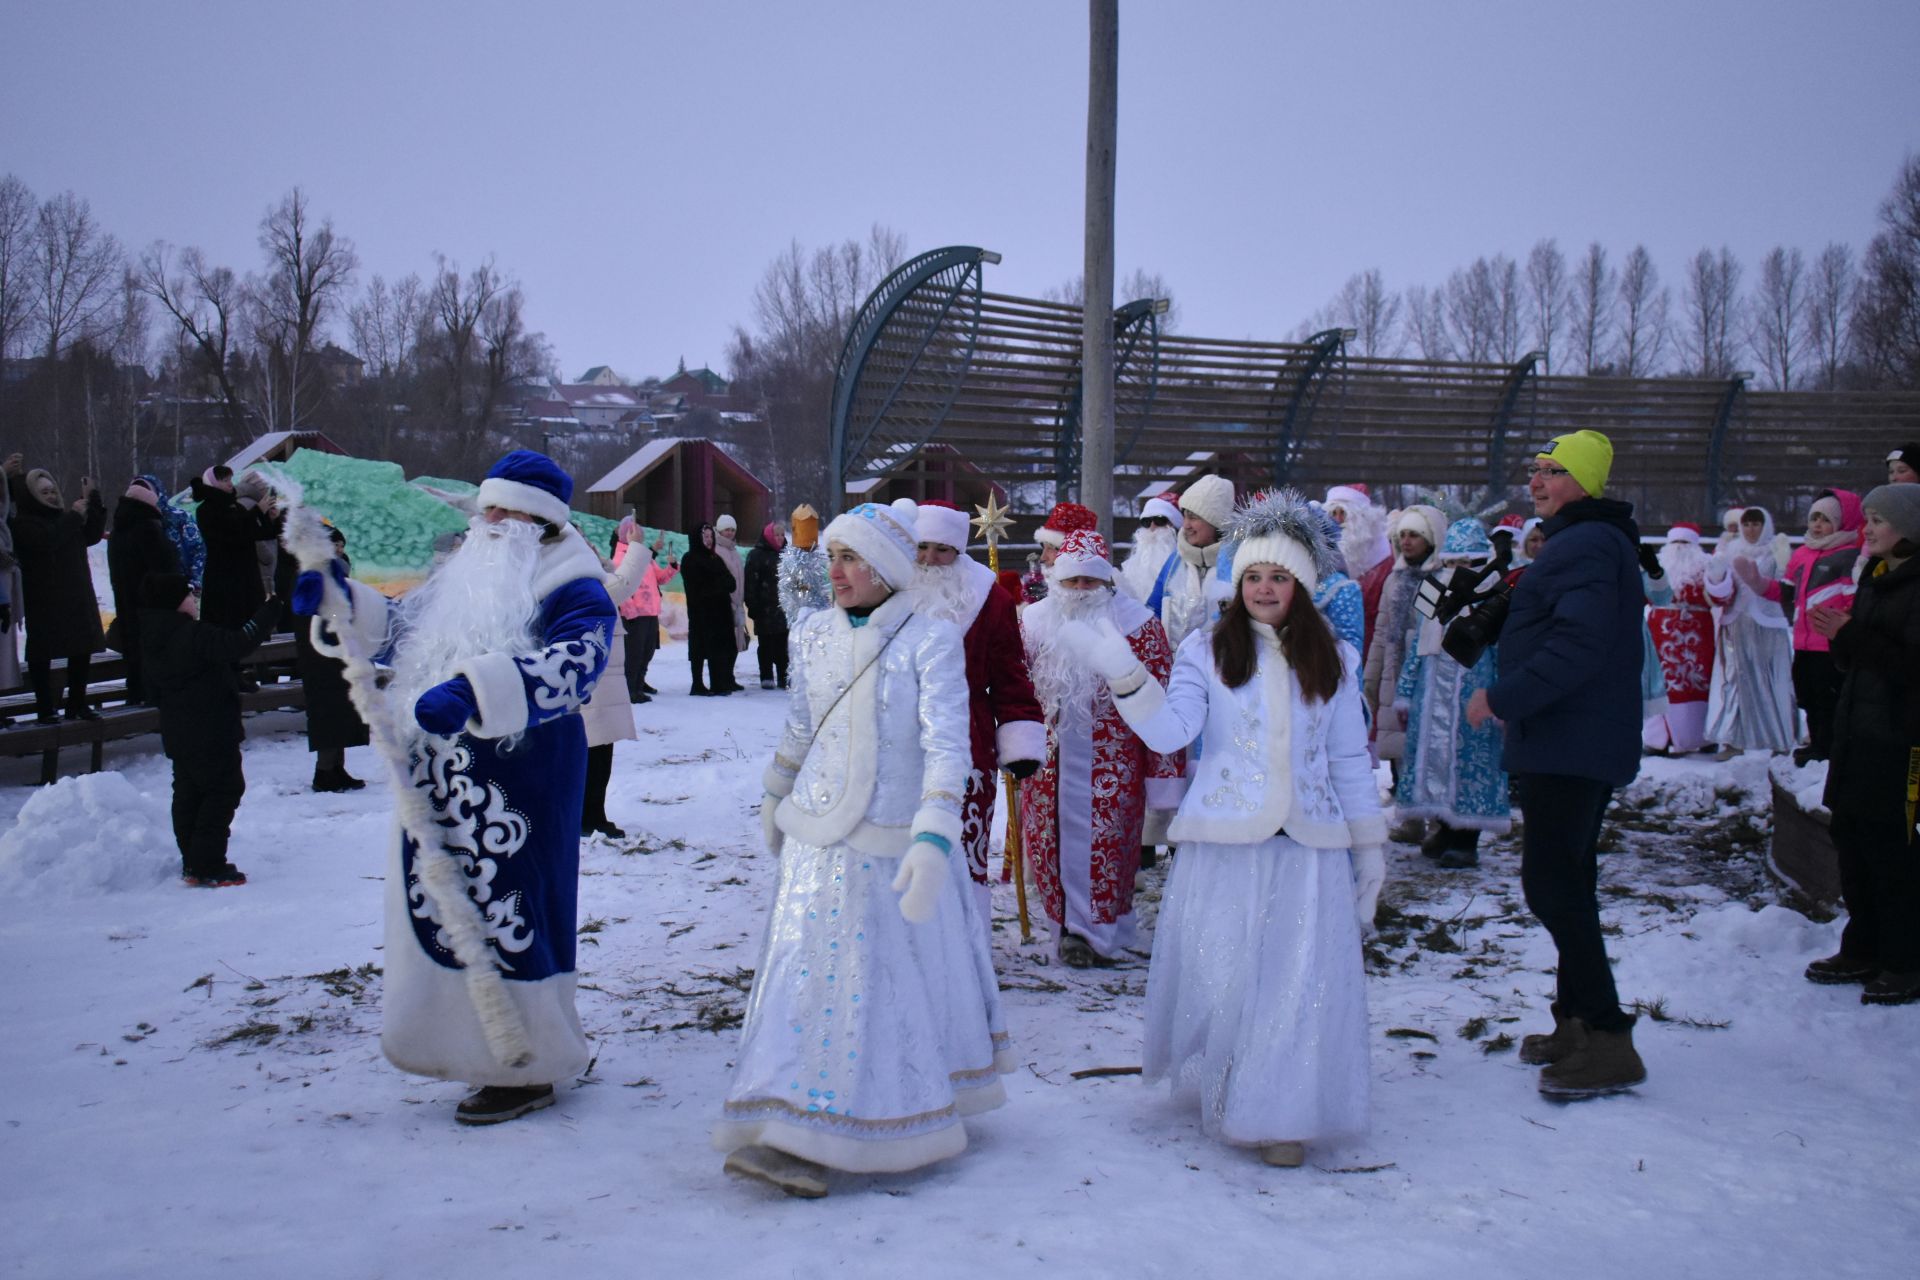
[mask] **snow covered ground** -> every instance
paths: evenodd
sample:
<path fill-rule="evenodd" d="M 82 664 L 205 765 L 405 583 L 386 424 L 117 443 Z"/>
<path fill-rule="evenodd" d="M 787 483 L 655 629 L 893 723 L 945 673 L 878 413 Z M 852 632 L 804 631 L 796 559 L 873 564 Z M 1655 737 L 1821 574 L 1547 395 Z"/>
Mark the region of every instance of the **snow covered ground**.
<path fill-rule="evenodd" d="M 724 1087 L 773 872 L 752 816 L 782 697 L 755 689 L 722 702 L 687 702 L 681 650 L 659 656 L 640 741 L 619 744 L 608 810 L 630 839 L 587 848 L 581 894 L 583 1011 L 598 1057 L 552 1111 L 489 1131 L 452 1123 L 459 1087 L 405 1077 L 382 1063 L 376 1040 L 389 786 L 370 751 L 353 751 L 349 766 L 374 784 L 354 796 L 314 796 L 297 716 L 254 719 L 232 857 L 252 882 L 219 892 L 182 889 L 166 825 L 167 769 L 150 742 L 110 751 L 109 774 L 33 790 L 37 761 L 0 761 L 0 963 L 14 976 L 0 1002 L 5 1271 L 30 1276 L 727 1275 L 1086 1276 L 1911 1275 L 1920 1245 L 1920 1008 L 1864 1009 L 1855 990 L 1807 985 L 1799 969 L 1834 947 L 1838 929 L 1780 907 L 1760 871 L 1767 821 L 1764 762 L 1655 761 L 1615 811 L 1602 873 L 1622 995 L 1651 1009 L 1636 1033 L 1652 1077 L 1635 1095 L 1563 1107 L 1542 1101 L 1510 1043 L 1546 1023 L 1552 947 L 1521 905 L 1512 842 L 1491 844 L 1479 872 L 1442 872 L 1405 847 L 1392 851 L 1383 932 L 1371 950 L 1375 1128 L 1367 1142 L 1282 1171 L 1201 1137 L 1196 1117 L 1130 1077 L 1073 1078 L 1076 1070 L 1137 1064 L 1146 965 L 1076 973 L 1019 939 L 1010 885 L 996 891 L 996 952 L 1021 1061 L 1008 1107 L 972 1122 L 965 1156 L 916 1175 L 843 1180 L 825 1202 L 796 1202 L 725 1177 L 706 1137 Z M 1142 882 L 1149 923 L 1165 870 Z"/>

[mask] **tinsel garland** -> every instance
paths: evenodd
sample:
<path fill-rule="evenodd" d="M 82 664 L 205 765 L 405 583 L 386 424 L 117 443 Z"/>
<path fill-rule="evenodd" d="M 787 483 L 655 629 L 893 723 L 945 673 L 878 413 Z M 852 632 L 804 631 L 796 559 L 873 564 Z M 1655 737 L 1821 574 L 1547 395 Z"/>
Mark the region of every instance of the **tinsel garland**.
<path fill-rule="evenodd" d="M 817 547 L 809 550 L 790 545 L 780 555 L 777 571 L 777 591 L 779 604 L 791 627 L 798 627 L 810 614 L 828 606 L 832 599 L 826 556 L 823 550 Z"/>

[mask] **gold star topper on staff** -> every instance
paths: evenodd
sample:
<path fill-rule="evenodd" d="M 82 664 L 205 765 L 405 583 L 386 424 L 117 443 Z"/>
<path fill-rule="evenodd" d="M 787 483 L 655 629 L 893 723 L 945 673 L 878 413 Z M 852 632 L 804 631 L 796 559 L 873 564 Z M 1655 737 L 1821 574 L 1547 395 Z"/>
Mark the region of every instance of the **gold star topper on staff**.
<path fill-rule="evenodd" d="M 1008 515 L 1009 507 L 998 503 L 994 494 L 990 492 L 986 505 L 976 505 L 975 509 L 978 515 L 969 521 L 980 533 L 984 540 L 991 548 L 1011 532 L 1011 521 Z"/>

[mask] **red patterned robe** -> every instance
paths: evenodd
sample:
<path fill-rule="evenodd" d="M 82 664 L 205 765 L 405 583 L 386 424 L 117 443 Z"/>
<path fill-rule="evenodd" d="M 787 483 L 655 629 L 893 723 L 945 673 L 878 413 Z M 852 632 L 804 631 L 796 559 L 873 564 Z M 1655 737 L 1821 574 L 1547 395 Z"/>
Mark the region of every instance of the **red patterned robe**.
<path fill-rule="evenodd" d="M 1095 694 L 1088 704 L 1063 706 L 1049 727 L 1046 765 L 1020 787 L 1023 848 L 1046 913 L 1055 924 L 1056 942 L 1067 931 L 1083 938 L 1103 957 L 1118 958 L 1135 933 L 1132 903 L 1146 809 L 1174 808 L 1185 785 L 1185 751 L 1164 755 L 1148 750 L 1121 718 L 1104 683 L 1096 679 Z M 1152 677 L 1164 685 L 1170 677 L 1173 656 L 1161 623 L 1130 597 L 1116 596 L 1112 605 L 1116 623 Z M 1029 606 L 1022 625 L 1030 618 L 1041 627 L 1058 620 L 1045 617 L 1046 600 Z"/>
<path fill-rule="evenodd" d="M 1016 761 L 1045 759 L 1046 735 L 1042 712 L 1029 679 L 1015 603 L 985 567 L 968 560 L 979 603 L 964 633 L 972 763 L 962 807 L 963 839 L 970 874 L 977 885 L 989 885 L 988 852 L 1000 768 Z"/>
<path fill-rule="evenodd" d="M 1712 612 L 1703 583 L 1699 579 L 1674 586 L 1672 603 L 1650 607 L 1647 620 L 1649 632 L 1666 681 L 1668 711 L 1650 718 L 1642 736 L 1647 747 L 1684 752 L 1699 750 L 1704 744 L 1704 733 L 1714 660 L 1714 626 Z"/>

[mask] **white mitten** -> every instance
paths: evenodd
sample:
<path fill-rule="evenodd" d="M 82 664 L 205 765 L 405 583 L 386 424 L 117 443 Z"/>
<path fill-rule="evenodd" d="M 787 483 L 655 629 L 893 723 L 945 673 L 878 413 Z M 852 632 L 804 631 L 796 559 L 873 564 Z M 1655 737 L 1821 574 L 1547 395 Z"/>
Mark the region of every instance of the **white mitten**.
<path fill-rule="evenodd" d="M 947 855 L 926 840 L 915 840 L 901 859 L 898 872 L 891 885 L 892 889 L 901 894 L 899 905 L 903 917 L 910 923 L 922 923 L 932 919 L 936 911 L 941 882 L 948 876 Z"/>
<path fill-rule="evenodd" d="M 1355 847 L 1351 851 L 1356 913 L 1362 935 L 1373 933 L 1379 897 L 1384 884 L 1385 874 L 1384 850 L 1380 845 Z"/>
<path fill-rule="evenodd" d="M 1059 643 L 1070 652 L 1087 662 L 1088 666 L 1114 687 L 1138 682 L 1132 678 L 1144 668 L 1127 641 L 1110 619 L 1103 617 L 1091 623 L 1077 620 L 1063 623 L 1059 631 Z"/>
<path fill-rule="evenodd" d="M 783 842 L 783 834 L 776 823 L 776 810 L 781 799 L 771 793 L 764 793 L 760 809 L 760 819 L 767 850 L 776 856 L 780 854 Z"/>

